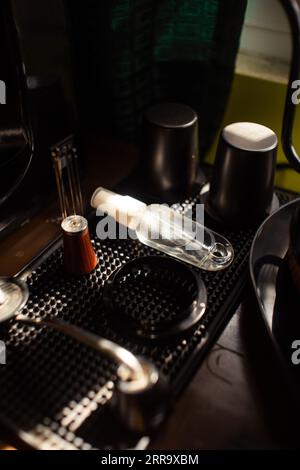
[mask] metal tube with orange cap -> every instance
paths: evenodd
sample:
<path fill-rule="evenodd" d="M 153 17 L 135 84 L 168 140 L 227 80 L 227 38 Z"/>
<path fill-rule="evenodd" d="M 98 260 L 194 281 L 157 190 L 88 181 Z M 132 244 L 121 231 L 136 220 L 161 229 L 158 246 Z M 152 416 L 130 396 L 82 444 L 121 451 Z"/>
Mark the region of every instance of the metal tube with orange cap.
<path fill-rule="evenodd" d="M 73 143 L 73 138 L 71 137 L 52 148 L 52 155 L 59 197 L 62 215 L 62 221 L 61 225 L 63 233 L 63 237 L 64 253 L 63 257 L 64 270 L 69 273 L 75 275 L 82 275 L 91 273 L 98 264 L 98 260 L 90 238 L 88 222 L 83 215 L 83 206 L 78 167 L 78 157 L 76 149 Z"/>

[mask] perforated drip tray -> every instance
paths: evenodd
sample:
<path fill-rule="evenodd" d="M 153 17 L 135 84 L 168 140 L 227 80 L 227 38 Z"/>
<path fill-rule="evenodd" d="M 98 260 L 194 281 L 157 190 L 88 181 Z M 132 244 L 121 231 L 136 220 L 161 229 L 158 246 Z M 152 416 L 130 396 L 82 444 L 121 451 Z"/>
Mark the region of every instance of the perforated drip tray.
<path fill-rule="evenodd" d="M 31 447 L 65 449 L 118 448 L 135 447 L 138 438 L 128 435 L 113 418 L 108 405 L 113 392 L 116 375 L 115 365 L 103 356 L 58 333 L 45 328 L 34 328 L 22 325 L 13 320 L 1 326 L 0 337 L 7 344 L 7 366 L 0 366 L 0 421 Z M 56 316 L 120 343 L 135 353 L 150 358 L 169 379 L 175 392 L 181 391 L 221 328 L 233 313 L 246 278 L 249 251 L 256 228 L 236 232 L 226 231 L 222 233 L 232 242 L 235 252 L 234 262 L 228 269 L 216 273 L 202 272 L 202 277 L 207 289 L 208 297 L 207 309 L 197 326 L 183 335 L 157 341 L 149 341 L 128 334 L 128 330 L 115 327 L 104 304 L 103 295 L 104 287 L 110 276 L 119 266 L 135 258 L 159 253 L 134 240 L 99 241 L 94 237 L 94 243 L 100 263 L 96 270 L 90 275 L 78 278 L 67 277 L 62 270 L 62 248 L 55 249 L 29 276 L 27 280 L 30 291 L 30 298 L 22 313 L 29 316 Z M 159 312 L 163 321 L 172 323 L 174 312 L 171 299 L 167 299 L 166 308 Z M 173 206 L 180 211 L 191 211 L 196 203 L 200 202 L 197 197 Z M 293 198 L 290 194 L 279 192 L 281 204 Z M 126 322 L 126 311 L 122 321 Z"/>

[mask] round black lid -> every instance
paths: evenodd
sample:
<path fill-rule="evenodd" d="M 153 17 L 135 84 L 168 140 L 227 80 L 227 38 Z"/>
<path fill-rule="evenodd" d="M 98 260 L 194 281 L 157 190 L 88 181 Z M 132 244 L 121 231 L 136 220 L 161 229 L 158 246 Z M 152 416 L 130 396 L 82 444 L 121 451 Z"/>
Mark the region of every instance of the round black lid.
<path fill-rule="evenodd" d="M 195 111 L 190 107 L 182 104 L 174 103 L 163 103 L 152 106 L 146 111 L 145 116 L 146 120 L 155 125 L 161 127 L 172 129 L 183 128 L 192 126 L 197 120 L 197 115 Z"/>

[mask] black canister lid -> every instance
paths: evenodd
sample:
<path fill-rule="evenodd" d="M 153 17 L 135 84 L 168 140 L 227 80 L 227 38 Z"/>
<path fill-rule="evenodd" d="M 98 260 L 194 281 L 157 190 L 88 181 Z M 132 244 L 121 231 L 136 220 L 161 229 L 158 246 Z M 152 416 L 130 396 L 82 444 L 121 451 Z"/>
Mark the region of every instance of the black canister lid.
<path fill-rule="evenodd" d="M 152 106 L 146 111 L 145 116 L 146 120 L 151 123 L 160 127 L 174 129 L 179 128 L 183 128 L 188 127 L 194 125 L 197 121 L 197 115 L 195 111 L 189 106 L 177 103 L 163 103 Z"/>
<path fill-rule="evenodd" d="M 272 130 L 265 126 L 257 123 L 247 122 L 238 122 L 227 125 L 222 132 L 222 136 L 225 142 L 230 146 L 240 151 L 249 152 L 259 152 L 261 153 L 268 152 L 277 148 L 278 142 L 277 136 Z"/>

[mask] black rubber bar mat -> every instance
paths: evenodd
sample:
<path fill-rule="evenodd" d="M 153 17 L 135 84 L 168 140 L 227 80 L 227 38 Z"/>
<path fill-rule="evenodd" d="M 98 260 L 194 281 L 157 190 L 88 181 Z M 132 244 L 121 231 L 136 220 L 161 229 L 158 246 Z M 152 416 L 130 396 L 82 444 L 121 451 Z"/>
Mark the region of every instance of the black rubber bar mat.
<path fill-rule="evenodd" d="M 131 436 L 119 426 L 118 422 L 112 415 L 109 404 L 116 378 L 116 367 L 110 360 L 60 333 L 44 328 L 28 327 L 12 320 L 1 327 L 0 337 L 7 345 L 7 366 L 0 366 L 0 420 L 3 426 L 28 445 L 35 448 L 72 449 L 89 449 L 96 448 L 107 449 L 135 447 L 138 441 L 137 436 Z M 103 288 L 109 277 L 119 266 L 134 258 L 159 253 L 134 240 L 93 240 L 100 261 L 96 270 L 90 275 L 77 278 L 69 277 L 62 272 L 62 247 L 55 248 L 28 277 L 27 281 L 31 295 L 23 313 L 29 316 L 56 316 L 120 343 L 135 353 L 150 358 L 169 379 L 175 394 L 179 393 L 188 381 L 220 331 L 233 313 L 246 280 L 248 271 L 248 256 L 256 228 L 238 231 L 222 231 L 231 242 L 235 251 L 235 259 L 230 267 L 218 273 L 202 272 L 202 276 L 208 292 L 208 306 L 205 314 L 196 328 L 179 337 L 167 338 L 159 342 L 145 341 L 115 329 L 103 304 Z M 174 206 L 179 211 L 190 212 L 200 200 L 196 197 Z M 286 202 L 292 198 L 291 194 L 279 192 L 280 203 Z M 171 314 L 167 308 L 165 315 Z"/>

